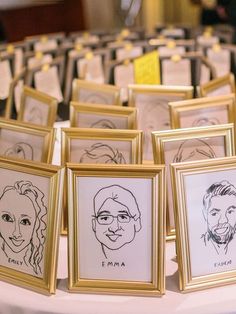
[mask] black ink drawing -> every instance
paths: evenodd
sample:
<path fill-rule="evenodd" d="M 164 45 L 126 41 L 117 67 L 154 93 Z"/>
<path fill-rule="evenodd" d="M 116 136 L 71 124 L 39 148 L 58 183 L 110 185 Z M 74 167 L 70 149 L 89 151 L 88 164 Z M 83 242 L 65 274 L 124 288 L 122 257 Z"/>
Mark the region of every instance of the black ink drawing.
<path fill-rule="evenodd" d="M 27 113 L 26 111 L 25 118 L 25 119 L 27 122 L 39 125 L 42 125 L 44 120 L 43 117 L 43 115 L 41 111 L 38 107 L 32 107 Z"/>
<path fill-rule="evenodd" d="M 84 97 L 81 96 L 80 99 L 80 101 L 88 103 L 103 104 L 109 104 L 109 102 L 106 96 L 101 94 L 95 93 L 91 93 L 89 90 L 87 95 L 84 95 Z"/>
<path fill-rule="evenodd" d="M 107 258 L 110 250 L 117 250 L 130 243 L 134 240 L 136 233 L 140 231 L 142 227 L 141 222 L 141 215 L 136 198 L 130 190 L 118 185 L 112 185 L 100 189 L 95 195 L 93 199 L 93 203 L 94 215 L 92 219 L 92 228 L 96 238 L 100 242 L 104 256 Z"/>
<path fill-rule="evenodd" d="M 195 127 L 203 126 L 216 125 L 220 124 L 220 121 L 216 118 L 212 117 L 206 118 L 208 117 L 201 117 L 193 121 L 192 126 Z"/>
<path fill-rule="evenodd" d="M 123 164 L 127 163 L 122 153 L 106 144 L 100 143 L 94 143 L 90 148 L 84 150 L 86 151 L 82 154 L 82 155 L 79 160 L 80 163 L 92 163 L 111 164 Z"/>
<path fill-rule="evenodd" d="M 107 119 L 103 119 L 99 120 L 95 122 L 90 125 L 91 128 L 95 128 L 110 129 L 116 129 L 116 128 L 115 124 L 111 121 Z"/>
<path fill-rule="evenodd" d="M 142 120 L 140 124 L 140 128 L 144 130 L 144 154 L 145 154 L 144 158 L 147 159 L 152 159 L 152 149 L 151 132 L 170 129 L 170 121 L 167 103 L 167 101 L 157 100 L 156 99 L 156 103 L 152 101 L 153 103 L 145 105 L 144 108 L 142 116 Z"/>
<path fill-rule="evenodd" d="M 19 158 L 23 159 L 32 160 L 34 159 L 33 147 L 30 144 L 22 142 L 18 142 L 20 143 L 16 143 L 5 151 L 2 155 L 7 156 Z"/>
<path fill-rule="evenodd" d="M 210 243 L 215 249 L 218 254 L 227 254 L 229 244 L 233 241 L 236 230 L 236 190 L 235 186 L 225 180 L 220 182 L 214 183 L 207 189 L 206 193 L 203 198 L 203 215 L 207 225 L 207 232 L 200 237 L 204 240 L 204 243 L 207 247 Z"/>
<path fill-rule="evenodd" d="M 47 208 L 44 203 L 44 193 L 41 191 L 29 181 L 18 181 L 12 186 L 6 186 L 0 198 L 0 248 L 7 258 L 8 262 L 15 261 L 15 264 L 26 266 L 30 269 L 37 275 L 42 274 L 42 265 L 44 253 L 44 247 L 47 227 L 46 220 Z"/>
<path fill-rule="evenodd" d="M 178 149 L 176 154 L 173 159 L 174 164 L 175 163 L 189 161 L 193 160 L 194 161 L 198 160 L 216 158 L 216 155 L 214 151 L 210 145 L 205 141 L 200 139 L 190 139 L 182 142 Z"/>

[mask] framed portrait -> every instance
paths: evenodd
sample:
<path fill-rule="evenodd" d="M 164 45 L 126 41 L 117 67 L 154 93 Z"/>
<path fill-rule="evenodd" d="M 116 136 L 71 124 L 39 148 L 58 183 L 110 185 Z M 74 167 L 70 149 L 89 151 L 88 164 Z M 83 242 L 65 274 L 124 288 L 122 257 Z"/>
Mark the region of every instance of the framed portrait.
<path fill-rule="evenodd" d="M 118 165 L 119 164 L 142 164 L 142 131 L 134 130 L 117 130 L 95 129 L 66 128 L 62 128 L 61 139 L 61 164 L 64 165 L 68 162 L 74 163 L 103 164 L 107 166 L 110 164 Z M 62 222 L 62 234 L 67 234 L 67 196 L 65 192 L 64 199 L 64 208 Z"/>
<path fill-rule="evenodd" d="M 205 97 L 197 99 L 187 100 L 183 101 L 171 102 L 167 105 L 169 105 L 171 121 L 171 126 L 173 129 L 178 128 L 185 128 L 203 126 L 220 124 L 235 123 L 235 94 L 229 94 L 229 95 L 209 97 Z"/>
<path fill-rule="evenodd" d="M 131 108 L 131 107 L 112 106 L 84 103 L 74 102 L 70 102 L 70 119 L 71 127 L 91 128 L 114 129 L 136 129 L 137 111 L 135 107 Z"/>
<path fill-rule="evenodd" d="M 0 253 L 0 280 L 45 294 L 50 294 L 55 293 L 56 287 L 57 262 L 59 239 L 59 229 L 60 221 L 63 184 L 63 171 L 59 167 L 45 164 L 28 161 L 27 162 L 13 159 L 0 158 L 0 174 L 1 178 L 0 187 Z"/>
<path fill-rule="evenodd" d="M 48 127 L 43 127 L 19 122 L 14 120 L 6 119 L 1 118 L 0 121 L 0 155 L 6 158 L 10 157 L 41 162 L 47 163 L 51 163 L 52 159 L 55 139 L 55 129 Z"/>
<path fill-rule="evenodd" d="M 26 86 L 24 86 L 22 91 L 20 109 L 20 110 L 16 120 L 20 121 L 38 125 L 52 127 L 56 119 L 58 103 L 56 98 L 50 96 L 33 88 Z"/>
<path fill-rule="evenodd" d="M 67 162 L 78 163 L 112 164 L 142 164 L 142 131 L 138 130 L 118 130 L 96 129 L 66 128 L 62 128 L 62 156 L 61 154 L 62 165 Z"/>
<path fill-rule="evenodd" d="M 175 240 L 175 231 L 174 210 L 172 192 L 170 173 L 170 164 L 182 162 L 218 158 L 235 155 L 234 129 L 234 124 L 227 124 L 225 125 L 219 125 L 203 127 L 170 130 L 166 131 L 152 132 L 154 159 L 155 164 L 165 164 L 167 167 L 167 230 L 167 240 Z"/>
<path fill-rule="evenodd" d="M 177 252 L 179 267 L 179 281 L 180 289 L 185 292 L 234 283 L 236 282 L 236 249 L 235 239 L 236 222 L 235 218 L 236 190 L 236 157 L 226 157 L 208 161 L 201 161 L 188 163 L 172 164 L 171 169 L 173 183 L 174 197 L 174 203 L 176 222 L 176 236 Z"/>
<path fill-rule="evenodd" d="M 112 85 L 104 84 L 98 84 L 81 80 L 77 79 L 73 79 L 72 96 L 72 100 L 87 103 L 101 104 L 108 105 L 122 105 L 120 98 L 120 89 L 117 87 Z"/>
<path fill-rule="evenodd" d="M 235 93 L 235 79 L 233 74 L 231 73 L 217 78 L 206 83 L 201 85 L 199 89 L 201 98 L 202 97 L 213 96 L 225 95 L 233 93 Z"/>
<path fill-rule="evenodd" d="M 177 87 L 169 86 L 137 85 L 129 85 L 129 101 L 128 105 L 131 107 L 136 107 L 138 111 L 137 121 L 137 125 L 138 129 L 143 130 L 144 137 L 143 150 L 143 157 L 144 161 L 153 161 L 153 157 L 151 137 L 151 132 L 153 131 L 166 130 L 170 129 L 170 117 L 169 113 L 168 102 L 186 99 L 189 99 L 193 97 L 193 87 Z"/>
<path fill-rule="evenodd" d="M 95 165 L 91 166 L 68 163 L 67 167 L 69 204 L 69 232 L 68 236 L 69 242 L 69 291 L 74 292 L 122 294 L 160 296 L 165 293 L 164 273 L 165 211 L 165 185 L 164 166 L 139 165 L 109 166 Z"/>

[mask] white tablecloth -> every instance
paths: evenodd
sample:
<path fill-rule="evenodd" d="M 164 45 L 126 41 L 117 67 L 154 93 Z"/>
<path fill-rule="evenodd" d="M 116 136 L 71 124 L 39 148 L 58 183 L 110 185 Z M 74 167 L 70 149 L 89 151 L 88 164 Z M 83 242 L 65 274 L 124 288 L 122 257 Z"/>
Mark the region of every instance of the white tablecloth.
<path fill-rule="evenodd" d="M 162 298 L 150 297 L 118 296 L 68 293 L 67 288 L 67 241 L 66 237 L 61 237 L 58 273 L 58 279 L 56 295 L 50 296 L 44 296 L 0 281 L 0 314 L 47 314 L 51 313 L 76 314 L 129 314 L 133 313 L 138 314 L 170 314 L 174 313 L 187 314 L 231 314 L 236 313 L 236 285 L 232 285 L 185 294 L 180 293 L 178 287 L 178 280 L 177 265 L 175 259 L 175 248 L 174 243 L 167 243 L 166 258 L 167 263 L 166 268 L 166 293 Z"/>

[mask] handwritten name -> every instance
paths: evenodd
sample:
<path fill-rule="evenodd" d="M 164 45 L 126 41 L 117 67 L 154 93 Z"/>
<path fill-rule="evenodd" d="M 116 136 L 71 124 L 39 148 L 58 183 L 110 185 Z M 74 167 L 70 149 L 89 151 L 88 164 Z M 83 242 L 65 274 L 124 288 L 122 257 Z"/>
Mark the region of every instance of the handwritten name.
<path fill-rule="evenodd" d="M 226 266 L 232 264 L 232 260 L 225 260 L 227 261 L 218 262 L 214 263 L 214 267 L 219 267 Z"/>
<path fill-rule="evenodd" d="M 110 267 L 114 268 L 125 267 L 125 263 L 124 262 L 120 262 L 106 261 L 102 261 L 102 267 Z"/>
<path fill-rule="evenodd" d="M 8 263 L 12 263 L 16 265 L 20 265 L 20 266 L 24 263 L 22 261 L 18 261 L 14 259 L 10 258 L 8 258 Z"/>

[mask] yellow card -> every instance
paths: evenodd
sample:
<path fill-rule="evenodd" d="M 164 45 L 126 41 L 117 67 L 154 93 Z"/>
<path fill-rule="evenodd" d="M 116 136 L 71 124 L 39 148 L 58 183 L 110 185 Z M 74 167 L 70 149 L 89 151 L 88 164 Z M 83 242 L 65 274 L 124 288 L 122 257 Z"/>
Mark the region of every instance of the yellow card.
<path fill-rule="evenodd" d="M 160 84 L 160 70 L 159 55 L 157 51 L 156 51 L 145 54 L 145 55 L 134 60 L 134 67 L 135 83 L 138 84 Z"/>

